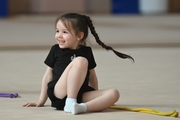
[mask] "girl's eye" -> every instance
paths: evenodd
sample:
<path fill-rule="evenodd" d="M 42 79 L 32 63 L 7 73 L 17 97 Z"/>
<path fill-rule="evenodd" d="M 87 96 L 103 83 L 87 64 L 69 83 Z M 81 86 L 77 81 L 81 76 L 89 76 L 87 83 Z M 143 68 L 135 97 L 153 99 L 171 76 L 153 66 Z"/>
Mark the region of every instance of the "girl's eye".
<path fill-rule="evenodd" d="M 60 30 L 56 30 L 56 33 L 60 32 L 58 31 Z"/>
<path fill-rule="evenodd" d="M 63 31 L 63 33 L 69 33 L 67 31 Z"/>

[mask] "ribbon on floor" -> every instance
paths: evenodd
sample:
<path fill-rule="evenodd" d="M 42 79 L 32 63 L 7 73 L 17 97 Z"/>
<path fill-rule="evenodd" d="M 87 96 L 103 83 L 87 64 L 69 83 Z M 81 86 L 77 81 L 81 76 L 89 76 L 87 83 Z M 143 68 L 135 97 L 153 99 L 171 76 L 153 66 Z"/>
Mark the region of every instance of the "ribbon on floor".
<path fill-rule="evenodd" d="M 0 93 L 0 97 L 9 98 L 17 98 L 19 96 L 18 93 Z"/>
<path fill-rule="evenodd" d="M 174 117 L 178 117 L 179 114 L 178 111 L 174 110 L 171 112 L 164 112 L 157 110 L 146 108 L 129 108 L 117 106 L 111 106 L 108 108 L 113 109 L 122 110 L 134 112 L 138 112 L 150 114 L 162 116 Z"/>

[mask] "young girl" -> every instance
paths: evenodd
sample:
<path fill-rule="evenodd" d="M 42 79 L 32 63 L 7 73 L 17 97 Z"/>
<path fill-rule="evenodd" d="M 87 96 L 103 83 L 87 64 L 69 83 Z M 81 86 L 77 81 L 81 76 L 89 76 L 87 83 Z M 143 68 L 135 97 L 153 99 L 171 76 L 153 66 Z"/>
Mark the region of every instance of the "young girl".
<path fill-rule="evenodd" d="M 119 93 L 117 89 L 98 90 L 98 83 L 95 71 L 96 63 L 94 59 L 92 51 L 90 47 L 86 46 L 86 39 L 88 35 L 88 26 L 93 36 L 94 36 L 97 43 L 107 50 L 111 50 L 118 56 L 122 58 L 129 58 L 135 61 L 131 56 L 115 51 L 112 47 L 108 46 L 101 42 L 91 20 L 88 16 L 75 13 L 69 13 L 61 16 L 57 18 L 55 25 L 56 29 L 55 38 L 58 44 L 54 45 L 51 49 L 45 61 L 47 68 L 42 81 L 41 91 L 39 99 L 36 103 L 27 103 L 22 106 L 26 107 L 30 107 L 34 106 L 36 107 L 40 107 L 44 105 L 48 97 L 51 101 L 51 106 L 59 110 L 63 110 L 68 113 L 77 114 L 86 112 L 90 112 L 101 111 L 106 109 L 110 106 L 114 104 L 119 98 Z"/>

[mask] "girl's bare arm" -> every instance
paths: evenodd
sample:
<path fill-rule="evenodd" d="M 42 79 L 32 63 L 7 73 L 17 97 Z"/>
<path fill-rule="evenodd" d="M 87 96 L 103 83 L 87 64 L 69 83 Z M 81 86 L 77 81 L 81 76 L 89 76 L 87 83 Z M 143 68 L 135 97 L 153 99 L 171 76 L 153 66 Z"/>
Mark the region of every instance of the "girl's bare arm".
<path fill-rule="evenodd" d="M 42 82 L 41 91 L 39 99 L 39 103 L 42 105 L 44 105 L 48 97 L 47 94 L 47 85 L 51 80 L 52 82 L 52 68 L 51 67 L 47 67 L 46 71 L 43 77 Z"/>
<path fill-rule="evenodd" d="M 43 77 L 41 86 L 41 90 L 39 99 L 37 103 L 27 103 L 22 106 L 27 107 L 34 107 L 32 106 L 36 107 L 40 107 L 44 105 L 47 100 L 48 97 L 47 92 L 47 85 L 52 79 L 52 71 L 53 69 L 51 67 L 47 67 L 46 71 Z"/>

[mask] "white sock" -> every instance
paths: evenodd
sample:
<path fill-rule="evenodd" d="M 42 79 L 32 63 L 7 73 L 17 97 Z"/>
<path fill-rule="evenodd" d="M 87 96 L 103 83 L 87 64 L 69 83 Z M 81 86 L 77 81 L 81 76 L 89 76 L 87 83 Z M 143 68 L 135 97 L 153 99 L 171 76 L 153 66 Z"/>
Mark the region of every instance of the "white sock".
<path fill-rule="evenodd" d="M 76 114 L 83 113 L 87 111 L 87 105 L 84 103 L 79 103 L 81 104 L 75 103 L 73 103 L 71 109 L 71 113 L 75 115 Z"/>
<path fill-rule="evenodd" d="M 71 112 L 71 107 L 74 102 L 75 104 L 77 100 L 74 98 L 67 98 L 65 104 L 64 111 L 67 112 Z"/>

